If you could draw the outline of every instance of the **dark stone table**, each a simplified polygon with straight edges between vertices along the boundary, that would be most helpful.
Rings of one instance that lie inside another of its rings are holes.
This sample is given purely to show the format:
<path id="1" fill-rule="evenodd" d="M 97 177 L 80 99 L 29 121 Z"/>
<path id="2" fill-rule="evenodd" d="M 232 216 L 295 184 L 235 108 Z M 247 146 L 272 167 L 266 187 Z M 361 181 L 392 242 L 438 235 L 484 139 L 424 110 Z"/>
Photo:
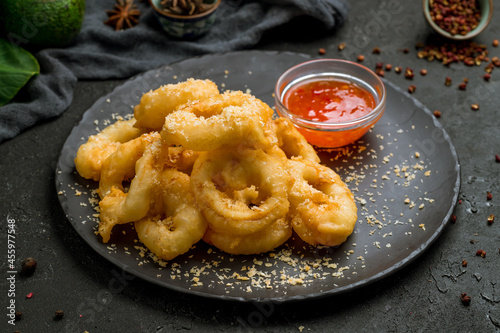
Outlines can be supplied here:
<path id="1" fill-rule="evenodd" d="M 393 70 L 385 72 L 385 79 L 406 90 L 411 83 L 417 87 L 414 96 L 429 109 L 442 112 L 439 120 L 455 145 L 461 164 L 461 188 L 455 212 L 456 222 L 449 224 L 435 243 L 414 262 L 389 277 L 347 293 L 319 299 L 284 304 L 262 303 L 241 303 L 208 299 L 176 292 L 151 284 L 122 271 L 92 250 L 73 229 L 60 206 L 54 184 L 57 159 L 66 137 L 96 99 L 112 91 L 122 81 L 78 82 L 71 107 L 59 117 L 40 123 L 17 137 L 0 145 L 0 194 L 2 265 L 2 308 L 8 313 L 6 298 L 9 286 L 6 260 L 8 227 L 16 226 L 16 265 L 19 270 L 21 259 L 35 257 L 39 265 L 31 277 L 15 276 L 16 308 L 24 314 L 14 327 L 7 324 L 5 313 L 0 326 L 3 333 L 18 330 L 22 332 L 206 332 L 210 331 L 243 332 L 261 331 L 286 332 L 500 332 L 500 209 L 500 163 L 494 159 L 500 152 L 500 69 L 494 69 L 488 83 L 483 78 L 486 64 L 469 66 L 460 63 L 447 66 L 418 57 L 417 43 L 430 44 L 433 35 L 422 14 L 420 1 L 354 1 L 347 22 L 336 32 L 319 32 L 316 22 L 298 19 L 265 35 L 256 49 L 301 52 L 317 58 L 320 48 L 327 52 L 320 56 L 356 60 L 359 54 L 366 56 L 363 64 L 374 70 L 378 62 L 414 69 L 416 75 L 411 82 Z M 492 46 L 493 39 L 500 38 L 500 8 L 496 8 L 491 25 L 474 41 L 487 46 L 490 56 L 500 56 L 500 49 Z M 469 305 L 464 305 L 459 298 L 463 292 L 472 298 Z M 468 77 L 468 87 L 464 92 L 457 84 Z M 62 320 L 54 320 L 55 310 L 65 311 Z M 490 226 L 486 219 L 492 214 L 498 217 Z M 450 87 L 444 85 L 447 76 L 454 80 Z M 479 249 L 487 252 L 484 258 L 475 254 Z M 479 110 L 471 111 L 470 104 L 479 104 Z M 337 47 L 343 41 L 347 46 L 341 52 Z M 420 75 L 420 69 L 427 69 L 427 76 Z M 377 46 L 381 54 L 372 53 Z M 488 201 L 487 192 L 493 197 Z"/>

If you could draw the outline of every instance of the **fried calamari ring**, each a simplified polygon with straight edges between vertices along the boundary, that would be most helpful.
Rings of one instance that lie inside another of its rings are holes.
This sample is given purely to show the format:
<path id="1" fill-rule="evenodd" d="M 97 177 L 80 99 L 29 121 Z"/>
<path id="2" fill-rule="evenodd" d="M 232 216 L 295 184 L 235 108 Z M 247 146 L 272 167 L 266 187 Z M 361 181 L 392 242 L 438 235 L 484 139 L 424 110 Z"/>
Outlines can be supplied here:
<path id="1" fill-rule="evenodd" d="M 160 198 L 162 198 L 161 205 L 158 210 L 158 215 L 152 217 L 148 217 L 134 223 L 137 234 L 141 242 L 153 253 L 160 259 L 170 260 L 186 252 L 196 243 L 201 240 L 207 228 L 207 221 L 197 207 L 193 196 L 190 190 L 190 180 L 188 175 L 174 169 L 166 168 L 162 173 Z"/>
<path id="2" fill-rule="evenodd" d="M 214 150 L 226 146 L 234 146 L 244 142 L 248 146 L 262 148 L 273 145 L 272 138 L 266 134 L 270 131 L 266 126 L 272 117 L 273 111 L 268 105 L 251 95 L 238 91 L 233 91 L 211 97 L 172 113 L 167 116 L 161 134 L 164 140 L 173 145 L 179 145 L 191 150 L 202 151 Z"/>
<path id="3" fill-rule="evenodd" d="M 336 246 L 346 241 L 347 237 L 352 233 L 357 219 L 357 208 L 352 194 L 346 185 L 334 171 L 327 167 L 311 161 L 303 159 L 293 158 L 288 163 L 289 172 L 295 181 L 289 193 L 291 222 L 294 230 L 302 240 L 312 245 Z"/>
<path id="4" fill-rule="evenodd" d="M 98 193 L 101 199 L 102 199 L 110 193 L 112 188 L 115 187 L 123 192 L 124 190 L 122 182 L 129 180 L 134 177 L 136 168 L 135 165 L 137 161 L 143 154 L 147 146 L 153 142 L 161 139 L 159 133 L 155 132 L 151 132 L 134 139 L 119 146 L 115 152 L 110 155 L 102 164 L 101 174 L 101 178 L 99 182 L 99 186 Z"/>
<path id="5" fill-rule="evenodd" d="M 165 117 L 172 112 L 176 110 L 181 106 L 219 94 L 216 84 L 209 80 L 196 80 L 191 78 L 187 80 L 176 84 L 170 84 L 164 85 L 157 89 L 144 94 L 141 99 L 139 104 L 134 109 L 134 115 L 137 120 L 136 127 L 141 128 L 146 128 L 154 130 L 160 130 L 163 126 Z"/>
<path id="6" fill-rule="evenodd" d="M 121 224 L 136 221 L 145 217 L 148 213 L 153 202 L 156 187 L 160 182 L 161 174 L 164 164 L 164 150 L 162 146 L 162 140 L 158 139 L 145 147 L 143 155 L 139 157 L 135 165 L 135 175 L 130 184 L 130 188 L 126 194 L 122 189 L 113 186 L 107 195 L 99 202 L 100 212 L 100 221 L 98 231 L 102 238 L 104 243 L 108 242 L 110 238 L 112 228 L 117 224 Z M 108 157 L 113 159 L 113 156 Z"/>
<path id="7" fill-rule="evenodd" d="M 209 228 L 204 235 L 203 240 L 208 243 L 229 254 L 242 255 L 258 254 L 268 252 L 278 247 L 287 241 L 291 237 L 292 231 L 291 224 L 284 218 L 279 219 L 268 227 L 255 233 L 243 236 L 234 236 L 236 235 L 221 232 L 217 232 Z"/>
<path id="8" fill-rule="evenodd" d="M 86 143 L 79 147 L 75 160 L 75 166 L 78 173 L 83 177 L 87 179 L 92 179 L 98 181 L 100 178 L 102 163 L 123 143 L 133 139 L 141 135 L 143 131 L 134 127 L 135 119 L 133 118 L 129 120 L 120 120 L 107 127 L 97 134 L 89 137 Z"/>
<path id="9" fill-rule="evenodd" d="M 276 135 L 278 139 L 278 145 L 286 154 L 288 158 L 295 157 L 299 157 L 316 162 L 320 162 L 320 159 L 312 146 L 307 141 L 299 131 L 298 131 L 290 120 L 285 118 L 278 118 L 274 120 Z"/>
<path id="10" fill-rule="evenodd" d="M 242 149 L 221 149 L 215 151 L 202 153 L 195 162 L 191 176 L 191 187 L 199 207 L 209 222 L 210 228 L 218 232 L 229 233 L 239 235 L 247 235 L 265 229 L 279 219 L 285 217 L 289 207 L 287 194 L 291 181 L 278 160 L 260 150 Z"/>

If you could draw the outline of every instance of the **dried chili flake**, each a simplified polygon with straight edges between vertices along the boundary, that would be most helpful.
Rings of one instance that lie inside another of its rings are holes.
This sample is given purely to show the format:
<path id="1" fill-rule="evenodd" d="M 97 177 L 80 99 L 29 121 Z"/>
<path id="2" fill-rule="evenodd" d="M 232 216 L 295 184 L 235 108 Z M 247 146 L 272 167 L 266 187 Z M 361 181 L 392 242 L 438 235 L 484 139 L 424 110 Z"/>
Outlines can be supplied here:
<path id="1" fill-rule="evenodd" d="M 465 293 L 461 293 L 460 297 L 461 303 L 465 305 L 469 305 L 471 301 L 471 297 L 469 296 Z"/>
<path id="2" fill-rule="evenodd" d="M 26 297 L 27 299 L 31 299 L 33 297 L 33 293 L 31 292 L 27 294 Z"/>

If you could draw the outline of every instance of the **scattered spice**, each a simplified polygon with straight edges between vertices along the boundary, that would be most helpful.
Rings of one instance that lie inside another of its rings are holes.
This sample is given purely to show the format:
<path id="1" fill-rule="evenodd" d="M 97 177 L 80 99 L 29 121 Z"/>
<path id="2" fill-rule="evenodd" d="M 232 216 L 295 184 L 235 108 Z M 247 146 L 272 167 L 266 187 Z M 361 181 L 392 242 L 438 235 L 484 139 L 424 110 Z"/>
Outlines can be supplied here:
<path id="1" fill-rule="evenodd" d="M 467 83 L 465 82 L 461 82 L 459 85 L 459 89 L 462 90 L 466 90 L 467 86 Z"/>
<path id="2" fill-rule="evenodd" d="M 479 110 L 479 105 L 477 104 L 472 104 L 471 107 L 472 110 L 475 111 Z"/>
<path id="3" fill-rule="evenodd" d="M 201 0 L 164 0 L 160 3 L 162 9 L 168 13 L 185 16 L 201 14 L 213 8 L 216 4 L 208 4 Z"/>
<path id="4" fill-rule="evenodd" d="M 497 39 L 493 40 L 492 44 L 494 47 L 498 47 L 499 45 L 499 41 L 500 40 Z"/>
<path id="5" fill-rule="evenodd" d="M 31 276 L 34 272 L 37 266 L 37 263 L 34 258 L 30 257 L 29 257 L 25 259 L 24 259 L 21 264 L 21 274 L 25 276 Z"/>
<path id="6" fill-rule="evenodd" d="M 22 319 L 22 312 L 20 311 L 15 311 L 15 321 L 18 321 Z"/>
<path id="7" fill-rule="evenodd" d="M 340 44 L 339 42 L 338 49 L 340 51 L 341 51 L 346 47 L 346 43 L 345 42 L 341 42 Z"/>
<path id="8" fill-rule="evenodd" d="M 477 250 L 476 252 L 476 256 L 481 256 L 483 259 L 486 255 L 486 252 L 483 250 Z"/>
<path id="9" fill-rule="evenodd" d="M 491 77 L 491 74 L 489 73 L 485 73 L 483 77 L 485 81 L 490 81 Z"/>
<path id="10" fill-rule="evenodd" d="M 453 63 L 459 63 L 461 62 L 468 65 L 472 65 L 474 64 L 478 66 L 488 61 L 488 53 L 487 46 L 483 44 L 479 44 L 472 41 L 450 42 L 440 37 L 431 39 L 426 45 L 417 44 L 417 57 L 421 59 L 425 59 L 429 61 L 433 61 L 435 60 L 440 61 L 443 65 L 447 66 Z"/>
<path id="11" fill-rule="evenodd" d="M 31 292 L 27 294 L 26 297 L 27 299 L 31 299 L 33 297 L 33 293 Z"/>
<path id="12" fill-rule="evenodd" d="M 322 55 L 326 54 L 326 50 L 324 48 L 320 48 L 318 51 L 319 54 Z"/>
<path id="13" fill-rule="evenodd" d="M 414 93 L 416 90 L 416 86 L 414 85 L 410 85 L 408 88 L 408 92 L 410 93 Z"/>
<path id="14" fill-rule="evenodd" d="M 376 72 L 377 75 L 381 77 L 384 77 L 385 75 L 385 73 L 383 69 L 377 69 Z"/>
<path id="15" fill-rule="evenodd" d="M 392 69 L 392 65 L 390 64 L 386 64 L 385 67 L 386 72 L 387 71 L 391 71 Z"/>
<path id="16" fill-rule="evenodd" d="M 496 162 L 499 163 L 500 161 L 500 155 L 496 154 L 495 157 Z"/>
<path id="17" fill-rule="evenodd" d="M 420 74 L 423 76 L 427 75 L 428 71 L 425 69 L 421 69 Z"/>
<path id="18" fill-rule="evenodd" d="M 471 301 L 471 297 L 469 296 L 465 293 L 461 293 L 460 297 L 461 303 L 465 305 L 469 305 Z"/>
<path id="19" fill-rule="evenodd" d="M 492 200 L 493 196 L 492 196 L 491 192 L 487 192 L 487 198 L 486 196 L 487 200 Z"/>
<path id="20" fill-rule="evenodd" d="M 466 261 L 468 260 L 463 259 L 462 262 L 462 267 L 467 267 L 468 262 Z"/>
<path id="21" fill-rule="evenodd" d="M 55 320 L 59 320 L 63 318 L 64 314 L 65 313 L 61 310 L 56 310 L 55 313 L 54 318 Z"/>
<path id="22" fill-rule="evenodd" d="M 398 74 L 402 72 L 402 68 L 398 66 L 395 67 L 395 72 Z"/>
<path id="23" fill-rule="evenodd" d="M 492 225 L 494 221 L 495 216 L 492 214 L 488 216 L 487 220 L 489 225 Z"/>
<path id="24" fill-rule="evenodd" d="M 363 62 L 365 59 L 364 55 L 358 55 L 357 60 L 359 62 Z"/>
<path id="25" fill-rule="evenodd" d="M 137 7 L 133 0 L 116 0 L 116 4 L 114 6 L 112 10 L 106 10 L 108 18 L 104 23 L 115 28 L 115 31 L 123 30 L 131 28 L 139 23 L 138 19 L 141 13 L 137 8 Z"/>
<path id="26" fill-rule="evenodd" d="M 452 223 L 456 223 L 457 219 L 456 215 L 452 215 L 451 217 L 451 221 Z"/>
<path id="27" fill-rule="evenodd" d="M 452 82 L 452 79 L 450 77 L 446 77 L 445 80 L 445 84 L 446 86 L 450 86 Z"/>
<path id="28" fill-rule="evenodd" d="M 404 48 L 402 51 L 403 53 L 408 54 L 409 52 L 409 48 Z"/>
<path id="29" fill-rule="evenodd" d="M 373 54 L 380 54 L 381 52 L 380 48 L 379 47 L 375 47 L 372 51 Z"/>
<path id="30" fill-rule="evenodd" d="M 434 111 L 434 115 L 436 118 L 440 118 L 441 116 L 441 112 L 437 110 Z"/>
<path id="31" fill-rule="evenodd" d="M 412 69 L 407 67 L 405 71 L 405 78 L 409 79 L 413 79 L 414 75 L 414 73 Z"/>

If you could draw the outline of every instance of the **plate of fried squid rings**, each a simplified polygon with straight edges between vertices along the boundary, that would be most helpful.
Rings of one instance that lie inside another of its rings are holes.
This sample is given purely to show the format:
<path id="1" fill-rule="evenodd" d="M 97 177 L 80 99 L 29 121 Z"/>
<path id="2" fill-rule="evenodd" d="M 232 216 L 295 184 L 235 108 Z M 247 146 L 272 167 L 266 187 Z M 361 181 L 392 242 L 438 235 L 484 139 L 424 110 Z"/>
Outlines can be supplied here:
<path id="1" fill-rule="evenodd" d="M 69 136 L 62 149 L 56 171 L 56 187 L 62 208 L 75 230 L 95 251 L 120 268 L 151 283 L 180 292 L 224 300 L 282 302 L 322 297 L 347 292 L 384 278 L 412 262 L 438 238 L 448 223 L 458 198 L 460 167 L 455 150 L 447 134 L 425 106 L 389 82 L 385 82 L 387 90 L 387 109 L 381 120 L 362 138 L 349 146 L 336 149 L 319 149 L 310 145 L 288 120 L 277 117 L 274 111 L 274 85 L 281 74 L 290 67 L 309 59 L 307 55 L 287 52 L 243 51 L 197 57 L 152 70 L 132 78 L 95 102 Z"/>

